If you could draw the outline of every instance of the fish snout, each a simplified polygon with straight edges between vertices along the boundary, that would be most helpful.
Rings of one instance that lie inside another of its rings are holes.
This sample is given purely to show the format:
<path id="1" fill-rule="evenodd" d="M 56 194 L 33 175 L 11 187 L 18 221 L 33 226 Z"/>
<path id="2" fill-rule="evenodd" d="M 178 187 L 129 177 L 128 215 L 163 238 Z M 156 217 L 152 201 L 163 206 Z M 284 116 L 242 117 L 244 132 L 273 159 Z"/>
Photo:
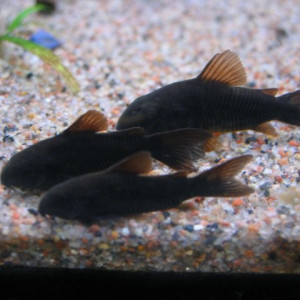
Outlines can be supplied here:
<path id="1" fill-rule="evenodd" d="M 11 186 L 15 185 L 14 178 L 15 178 L 13 170 L 8 166 L 6 165 L 2 170 L 0 180 L 1 178 L 1 184 L 7 186 L 7 187 L 11 187 Z"/>

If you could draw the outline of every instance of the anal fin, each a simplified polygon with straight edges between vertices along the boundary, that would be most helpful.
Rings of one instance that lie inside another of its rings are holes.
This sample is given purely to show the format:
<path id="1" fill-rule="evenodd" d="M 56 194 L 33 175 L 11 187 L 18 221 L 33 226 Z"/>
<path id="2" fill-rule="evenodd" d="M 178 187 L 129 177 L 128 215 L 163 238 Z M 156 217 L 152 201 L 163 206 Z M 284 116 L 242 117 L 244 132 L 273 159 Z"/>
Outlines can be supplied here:
<path id="1" fill-rule="evenodd" d="M 112 166 L 107 169 L 104 173 L 113 172 L 126 172 L 136 174 L 148 173 L 151 171 L 152 167 L 152 161 L 150 152 L 146 151 L 140 151 L 118 162 Z"/>

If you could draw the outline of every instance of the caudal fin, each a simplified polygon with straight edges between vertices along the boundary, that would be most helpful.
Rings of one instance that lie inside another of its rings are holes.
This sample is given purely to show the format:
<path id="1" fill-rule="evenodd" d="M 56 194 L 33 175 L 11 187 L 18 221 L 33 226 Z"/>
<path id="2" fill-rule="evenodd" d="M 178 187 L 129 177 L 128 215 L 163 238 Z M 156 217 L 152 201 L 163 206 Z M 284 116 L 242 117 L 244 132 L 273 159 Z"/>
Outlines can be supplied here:
<path id="1" fill-rule="evenodd" d="M 172 168 L 176 170 L 195 171 L 198 169 L 194 167 L 194 163 L 205 155 L 204 147 L 204 143 L 203 142 L 212 137 L 212 134 L 204 130 L 198 129 L 191 128 L 187 129 L 182 129 L 160 133 L 154 134 L 148 137 L 152 155 L 154 158 L 166 164 Z"/>
<path id="2" fill-rule="evenodd" d="M 231 159 L 224 163 L 202 173 L 195 178 L 200 185 L 205 187 L 205 191 L 200 194 L 204 196 L 221 197 L 235 197 L 247 195 L 255 191 L 250 187 L 243 184 L 235 179 L 234 178 L 235 175 L 240 172 L 247 163 L 252 160 L 253 157 L 250 155 L 246 155 Z"/>
<path id="3" fill-rule="evenodd" d="M 300 126 L 300 90 L 294 92 L 282 95 L 283 96 L 278 97 L 278 101 L 280 101 L 283 105 L 281 116 L 279 120 L 288 124 Z"/>

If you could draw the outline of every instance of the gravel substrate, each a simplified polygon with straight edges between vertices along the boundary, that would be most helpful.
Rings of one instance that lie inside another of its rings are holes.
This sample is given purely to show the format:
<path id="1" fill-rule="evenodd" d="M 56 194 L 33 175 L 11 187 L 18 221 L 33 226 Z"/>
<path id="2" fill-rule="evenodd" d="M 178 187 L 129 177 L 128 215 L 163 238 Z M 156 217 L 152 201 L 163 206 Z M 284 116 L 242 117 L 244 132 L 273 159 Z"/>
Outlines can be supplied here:
<path id="1" fill-rule="evenodd" d="M 71 94 L 58 74 L 35 56 L 10 43 L 3 44 L 0 62 L 0 139 L 0 170 L 13 154 L 37 142 L 62 131 L 80 115 L 90 109 L 102 110 L 109 119 L 110 129 L 113 129 L 118 118 L 127 105 L 137 97 L 168 83 L 195 77 L 214 54 L 229 49 L 238 54 L 247 71 L 249 86 L 256 88 L 278 87 L 280 94 L 300 89 L 300 0 L 268 1 L 264 0 L 246 1 L 124 1 L 70 0 L 59 1 L 56 12 L 49 16 L 35 14 L 27 18 L 18 34 L 27 38 L 40 28 L 50 32 L 62 42 L 63 46 L 53 51 L 80 82 L 81 92 L 77 95 Z M 0 186 L 0 265 L 22 265 L 31 266 L 96 268 L 127 270 L 242 272 L 300 272 L 300 129 L 278 122 L 272 122 L 279 134 L 279 138 L 272 138 L 252 130 L 222 135 L 223 147 L 221 151 L 208 153 L 205 159 L 198 162 L 200 171 L 242 154 L 252 154 L 254 158 L 237 178 L 255 188 L 255 193 L 247 197 L 235 198 L 198 198 L 187 201 L 177 209 L 103 221 L 89 226 L 59 219 L 52 220 L 41 217 L 36 211 L 41 196 Z M 2 0 L 0 20 L 2 27 L 24 8 L 34 3 L 28 0 Z M 156 162 L 153 174 L 164 174 L 172 171 Z"/>

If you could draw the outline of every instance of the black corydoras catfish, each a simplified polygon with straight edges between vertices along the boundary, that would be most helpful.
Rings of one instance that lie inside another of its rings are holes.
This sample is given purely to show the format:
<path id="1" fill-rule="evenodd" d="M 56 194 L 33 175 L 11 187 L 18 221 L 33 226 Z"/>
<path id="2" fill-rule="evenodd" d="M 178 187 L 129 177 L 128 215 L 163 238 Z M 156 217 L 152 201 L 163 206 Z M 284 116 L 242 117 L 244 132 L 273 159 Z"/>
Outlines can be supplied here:
<path id="1" fill-rule="evenodd" d="M 91 110 L 79 117 L 72 125 L 59 135 L 42 141 L 18 153 L 12 157 L 2 171 L 1 178 L 2 185 L 10 186 L 14 186 L 26 189 L 45 190 L 58 183 L 76 176 L 105 169 L 124 158 L 134 153 L 142 150 L 146 150 L 150 152 L 154 158 L 166 164 L 175 169 L 194 170 L 193 162 L 200 158 L 204 155 L 203 148 L 201 142 L 211 137 L 211 134 L 205 131 L 197 129 L 185 129 L 148 136 L 144 136 L 144 132 L 142 128 L 133 128 L 128 130 L 102 133 L 95 133 L 107 129 L 107 121 L 104 115 L 99 112 Z"/>
<path id="2" fill-rule="evenodd" d="M 138 126 L 144 128 L 147 134 L 182 128 L 200 128 L 214 132 L 225 132 L 251 129 L 271 135 L 276 136 L 276 130 L 267 121 L 276 120 L 295 125 L 300 125 L 300 90 L 274 98 L 277 92 L 277 88 L 265 89 L 253 89 L 237 86 L 246 85 L 246 73 L 237 55 L 228 50 L 220 54 L 216 54 L 196 78 L 173 83 L 138 98 L 130 104 L 121 116 L 117 124 L 117 129 L 123 129 Z"/>
<path id="3" fill-rule="evenodd" d="M 201 196 L 232 197 L 246 195 L 252 193 L 253 189 L 233 178 L 253 156 L 245 155 L 230 160 L 192 178 L 186 178 L 187 172 L 179 172 L 171 175 L 155 176 L 142 176 L 137 174 L 150 172 L 151 168 L 151 158 L 149 152 L 143 151 L 129 157 L 109 168 L 108 170 L 80 176 L 69 180 L 55 186 L 46 193 L 40 202 L 39 211 L 42 215 L 49 215 L 72 220 L 79 220 L 86 223 L 90 223 L 99 219 L 116 216 L 124 216 L 128 215 L 174 208 L 190 197 Z"/>

